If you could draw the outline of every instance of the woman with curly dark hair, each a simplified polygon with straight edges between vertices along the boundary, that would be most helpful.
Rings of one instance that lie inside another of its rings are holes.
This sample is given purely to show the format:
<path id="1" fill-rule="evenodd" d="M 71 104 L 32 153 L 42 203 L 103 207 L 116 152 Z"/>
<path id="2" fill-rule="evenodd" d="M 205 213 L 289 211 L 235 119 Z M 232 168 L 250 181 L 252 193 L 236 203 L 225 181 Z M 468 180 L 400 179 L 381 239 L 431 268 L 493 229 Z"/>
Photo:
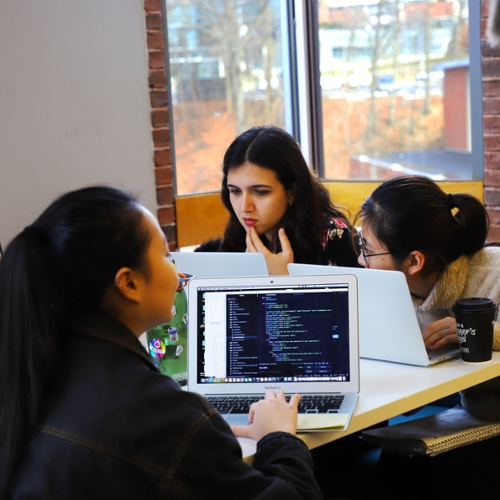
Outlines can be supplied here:
<path id="1" fill-rule="evenodd" d="M 236 138 L 226 151 L 223 162 L 222 201 L 231 214 L 218 250 L 228 252 L 259 252 L 265 255 L 269 274 L 288 274 L 286 264 L 293 262 L 357 267 L 357 252 L 351 238 L 352 227 L 344 213 L 332 203 L 328 191 L 309 169 L 296 141 L 285 130 L 272 126 L 261 126 L 249 129 Z"/>

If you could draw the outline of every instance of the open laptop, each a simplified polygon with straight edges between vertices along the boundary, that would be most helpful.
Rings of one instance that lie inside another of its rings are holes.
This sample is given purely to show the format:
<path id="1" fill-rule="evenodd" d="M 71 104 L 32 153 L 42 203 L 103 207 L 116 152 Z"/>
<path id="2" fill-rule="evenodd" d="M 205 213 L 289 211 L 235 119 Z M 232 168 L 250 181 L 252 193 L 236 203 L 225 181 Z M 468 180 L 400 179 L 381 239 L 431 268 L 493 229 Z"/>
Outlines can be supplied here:
<path id="1" fill-rule="evenodd" d="M 175 262 L 177 271 L 192 274 L 196 277 L 242 276 L 267 276 L 268 272 L 264 256 L 259 253 L 235 252 L 171 252 L 171 256 Z"/>
<path id="2" fill-rule="evenodd" d="M 343 430 L 347 428 L 359 396 L 359 372 L 357 278 L 351 275 L 317 277 L 285 276 L 212 278 L 192 279 L 189 286 L 188 359 L 188 390 L 203 394 L 230 424 L 248 424 L 248 404 L 244 402 L 262 399 L 267 390 L 283 390 L 288 397 L 296 393 L 302 395 L 301 406 L 310 406 L 299 410 L 298 429 L 303 430 Z M 231 408 L 218 406 L 224 398 Z M 330 403 L 338 407 L 325 408 Z"/>
<path id="3" fill-rule="evenodd" d="M 312 281 L 316 280 L 318 275 L 337 275 L 345 273 L 352 274 L 358 277 L 359 297 L 359 317 L 360 357 L 421 366 L 428 366 L 460 355 L 458 344 L 449 344 L 437 350 L 426 349 L 422 336 L 421 331 L 404 274 L 397 271 L 389 271 L 360 268 L 354 268 L 300 264 L 289 264 L 288 269 L 291 275 L 315 275 L 310 277 Z"/>

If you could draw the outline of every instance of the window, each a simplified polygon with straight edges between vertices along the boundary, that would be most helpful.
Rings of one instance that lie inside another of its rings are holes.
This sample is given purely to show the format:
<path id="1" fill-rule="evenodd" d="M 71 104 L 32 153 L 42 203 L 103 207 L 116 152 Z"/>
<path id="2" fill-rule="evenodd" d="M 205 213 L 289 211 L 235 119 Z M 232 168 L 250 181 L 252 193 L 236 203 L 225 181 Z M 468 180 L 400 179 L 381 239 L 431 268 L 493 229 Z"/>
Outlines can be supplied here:
<path id="1" fill-rule="evenodd" d="M 224 152 L 236 135 L 255 125 L 270 124 L 290 128 L 290 123 L 292 72 L 291 65 L 288 2 L 284 0 L 166 0 L 170 76 L 173 108 L 173 126 L 175 142 L 176 190 L 180 194 L 220 189 L 220 167 Z"/>
<path id="2" fill-rule="evenodd" d="M 481 80 L 480 71 L 480 4 L 471 0 L 190 0 L 166 0 L 168 45 L 177 194 L 185 194 L 219 189 L 221 161 L 226 148 L 237 134 L 255 125 L 272 124 L 285 128 L 297 138 L 309 163 L 323 178 L 342 180 L 380 180 L 403 173 L 420 173 L 437 180 L 464 180 L 481 179 L 483 174 Z"/>

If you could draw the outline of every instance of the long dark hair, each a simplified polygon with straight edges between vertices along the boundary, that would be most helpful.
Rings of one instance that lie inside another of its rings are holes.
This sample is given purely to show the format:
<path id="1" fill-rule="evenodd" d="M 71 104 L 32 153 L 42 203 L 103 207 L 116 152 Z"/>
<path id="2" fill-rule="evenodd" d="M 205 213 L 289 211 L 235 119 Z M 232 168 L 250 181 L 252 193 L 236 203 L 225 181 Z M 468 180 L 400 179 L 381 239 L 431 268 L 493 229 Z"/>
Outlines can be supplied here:
<path id="1" fill-rule="evenodd" d="M 249 129 L 236 138 L 226 151 L 223 161 L 223 175 L 221 195 L 223 202 L 230 214 L 221 246 L 222 251 L 234 252 L 245 251 L 246 247 L 245 238 L 246 234 L 231 205 L 227 181 L 229 171 L 238 168 L 247 162 L 273 171 L 284 188 L 293 192 L 294 203 L 288 208 L 283 221 L 283 226 L 290 241 L 294 254 L 294 261 L 302 263 L 323 263 L 321 257 L 321 244 L 322 234 L 325 227 L 324 217 L 331 216 L 341 219 L 348 227 L 352 227 L 346 217 L 331 201 L 328 191 L 309 169 L 297 143 L 285 130 L 272 126 L 261 126 Z M 261 235 L 265 245 L 275 251 L 280 251 L 279 239 L 276 234 L 274 241 L 267 241 L 266 237 Z"/>
<path id="2" fill-rule="evenodd" d="M 470 255 L 481 249 L 485 243 L 489 226 L 489 217 L 484 207 L 479 200 L 468 194 L 447 194 L 431 179 L 421 176 L 400 176 L 383 182 L 365 201 L 355 220 L 362 218 L 369 226 L 374 235 L 391 253 L 396 262 L 403 262 L 413 250 L 420 250 L 426 257 L 426 264 L 423 273 L 424 278 L 437 271 L 441 272 L 446 266 L 463 254 Z"/>
<path id="3" fill-rule="evenodd" d="M 53 202 L 34 222 L 15 237 L 5 250 L 0 263 L 0 388 L 0 498 L 4 498 L 8 487 L 8 482 L 42 413 L 44 400 L 58 371 L 64 329 L 68 327 L 72 315 L 78 312 L 98 309 L 107 288 L 112 284 L 116 272 L 123 266 L 146 271 L 146 254 L 149 238 L 140 207 L 132 196 L 114 188 L 100 186 L 86 188 L 68 193 Z"/>

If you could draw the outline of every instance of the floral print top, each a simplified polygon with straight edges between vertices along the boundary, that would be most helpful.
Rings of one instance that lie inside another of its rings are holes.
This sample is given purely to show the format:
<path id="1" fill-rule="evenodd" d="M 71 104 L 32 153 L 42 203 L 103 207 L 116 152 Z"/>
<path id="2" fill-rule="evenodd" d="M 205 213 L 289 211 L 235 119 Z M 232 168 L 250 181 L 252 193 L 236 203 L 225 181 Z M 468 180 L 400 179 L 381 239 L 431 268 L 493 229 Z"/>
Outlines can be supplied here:
<path id="1" fill-rule="evenodd" d="M 323 261 L 318 264 L 352 267 L 359 267 L 358 260 L 358 253 L 353 245 L 350 230 L 347 224 L 339 218 L 330 216 L 325 218 L 325 227 L 323 231 L 321 244 L 323 251 Z"/>

